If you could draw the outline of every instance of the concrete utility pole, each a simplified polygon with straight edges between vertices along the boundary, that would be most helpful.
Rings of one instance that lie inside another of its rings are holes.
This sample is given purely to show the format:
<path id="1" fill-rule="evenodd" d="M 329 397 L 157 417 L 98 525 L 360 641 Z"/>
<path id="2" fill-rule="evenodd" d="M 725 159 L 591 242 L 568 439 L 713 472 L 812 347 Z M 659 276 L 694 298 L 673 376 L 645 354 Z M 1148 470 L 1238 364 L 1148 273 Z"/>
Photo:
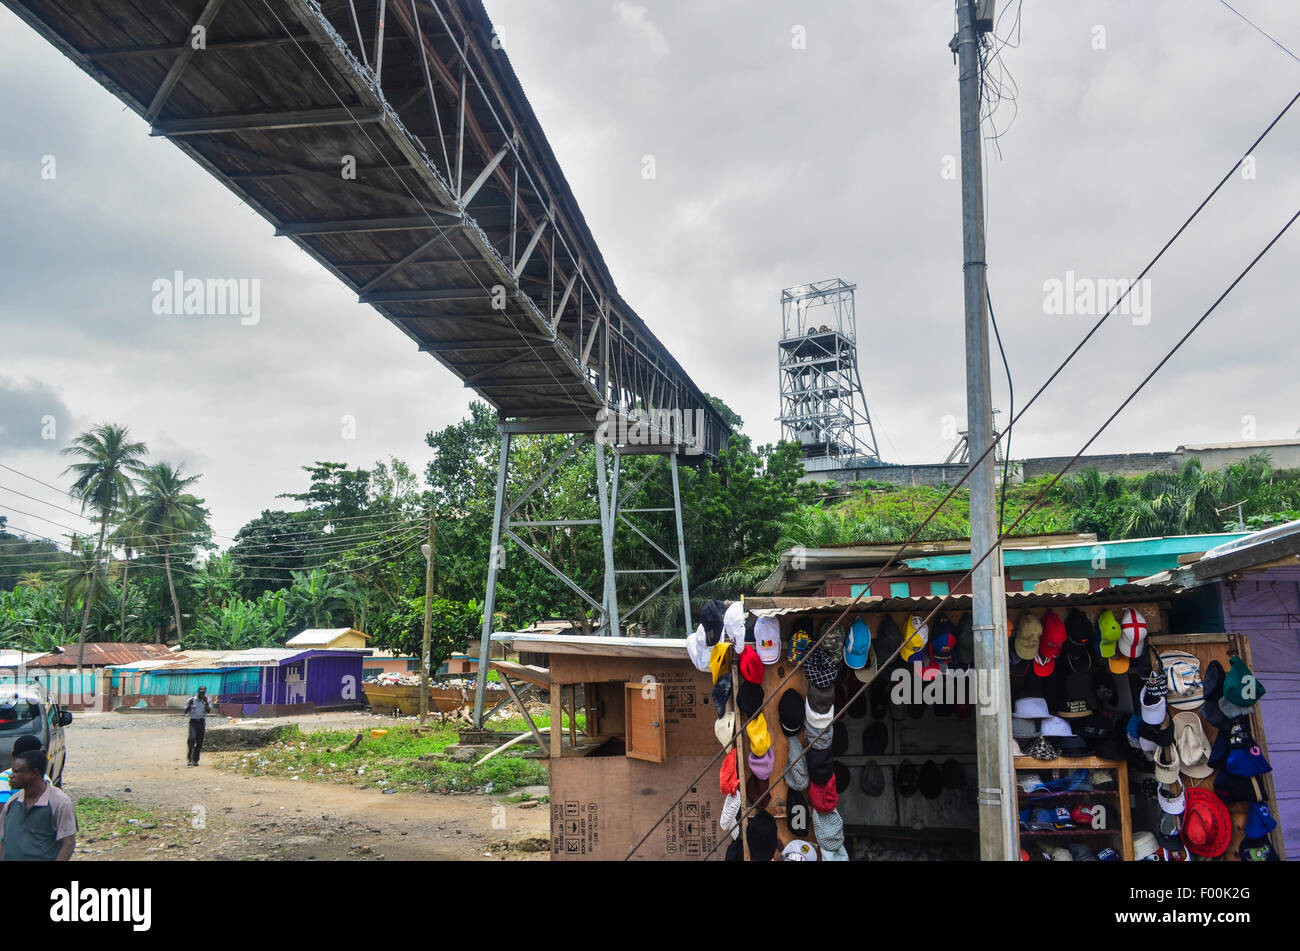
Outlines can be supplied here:
<path id="1" fill-rule="evenodd" d="M 421 665 L 421 691 L 419 708 L 420 726 L 424 725 L 428 714 L 429 692 L 429 675 L 431 644 L 431 636 L 435 531 L 435 516 L 431 510 L 429 521 L 427 544 L 420 547 L 426 559 L 426 574 Z"/>
<path id="2" fill-rule="evenodd" d="M 992 429 L 983 196 L 979 36 L 975 0 L 956 0 L 959 29 L 954 41 L 959 67 L 966 363 L 967 367 L 968 437 L 970 457 L 977 460 L 992 442 Z M 980 860 L 1009 860 L 1018 856 L 1018 844 L 1014 770 L 1010 750 L 1010 714 L 1008 648 L 1001 553 L 999 547 L 974 571 L 972 578 L 972 615 L 976 669 L 993 684 L 994 710 L 977 708 L 977 760 Z M 993 548 L 999 534 L 996 518 L 993 453 L 975 467 L 969 480 L 971 545 L 973 563 Z M 986 2 L 988 20 L 992 19 L 992 2 Z"/>

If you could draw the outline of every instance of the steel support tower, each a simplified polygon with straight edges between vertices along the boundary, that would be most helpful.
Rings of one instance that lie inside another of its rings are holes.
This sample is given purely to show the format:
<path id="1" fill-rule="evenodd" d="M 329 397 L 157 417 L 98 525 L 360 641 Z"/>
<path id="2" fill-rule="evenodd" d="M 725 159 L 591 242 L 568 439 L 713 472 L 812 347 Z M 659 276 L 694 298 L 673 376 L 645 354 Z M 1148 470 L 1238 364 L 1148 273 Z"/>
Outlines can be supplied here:
<path id="1" fill-rule="evenodd" d="M 801 443 L 805 467 L 811 471 L 880 464 L 880 458 L 859 372 L 856 340 L 855 287 L 839 278 L 782 289 L 782 334 L 778 349 L 782 439 Z"/>

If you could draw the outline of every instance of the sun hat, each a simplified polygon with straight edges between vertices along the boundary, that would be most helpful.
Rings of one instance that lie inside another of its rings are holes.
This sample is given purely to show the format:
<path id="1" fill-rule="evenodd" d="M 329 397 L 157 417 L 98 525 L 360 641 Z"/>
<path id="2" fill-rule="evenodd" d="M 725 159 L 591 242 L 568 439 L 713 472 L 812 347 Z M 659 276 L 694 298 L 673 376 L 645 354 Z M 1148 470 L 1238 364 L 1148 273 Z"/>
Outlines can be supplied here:
<path id="1" fill-rule="evenodd" d="M 919 615 L 910 615 L 907 620 L 904 631 L 904 641 L 901 653 L 902 661 L 909 662 L 924 651 L 929 639 L 929 627 Z"/>
<path id="2" fill-rule="evenodd" d="M 751 816 L 746 825 L 746 837 L 752 861 L 771 861 L 780 844 L 774 817 L 765 810 L 760 810 Z"/>
<path id="3" fill-rule="evenodd" d="M 773 617 L 761 616 L 756 619 L 754 627 L 755 641 L 755 649 L 761 661 L 766 665 L 771 665 L 780 661 L 781 651 L 780 623 Z"/>
<path id="4" fill-rule="evenodd" d="M 865 620 L 860 617 L 854 620 L 850 626 L 849 633 L 844 643 L 844 662 L 850 669 L 859 670 L 866 666 L 868 653 L 871 643 L 871 632 Z"/>
<path id="5" fill-rule="evenodd" d="M 1165 697 L 1151 698 L 1145 688 L 1141 692 L 1140 701 L 1142 722 L 1159 727 L 1165 720 L 1167 715 L 1167 702 Z"/>
<path id="6" fill-rule="evenodd" d="M 1185 807 L 1185 788 L 1180 781 L 1176 780 L 1169 784 L 1161 783 L 1158 787 L 1157 799 L 1162 811 L 1169 814 L 1178 815 L 1183 814 Z"/>
<path id="7" fill-rule="evenodd" d="M 1254 676 L 1245 661 L 1239 654 L 1230 658 L 1230 666 L 1224 678 L 1223 691 L 1223 699 L 1237 707 L 1247 710 L 1266 694 L 1266 689 Z"/>
<path id="8" fill-rule="evenodd" d="M 1040 696 L 1026 696 L 1015 701 L 1013 705 L 1013 716 L 1028 719 L 1037 719 L 1046 718 L 1052 715 L 1044 698 Z"/>
<path id="9" fill-rule="evenodd" d="M 1189 787 L 1186 791 L 1186 803 L 1183 824 L 1183 841 L 1189 852 L 1204 857 L 1217 857 L 1225 852 L 1231 839 L 1232 825 L 1228 809 L 1222 800 L 1211 791 L 1198 787 Z"/>
<path id="10" fill-rule="evenodd" d="M 1277 827 L 1277 821 L 1272 815 L 1266 803 L 1259 802 L 1251 804 L 1244 830 L 1245 836 L 1252 839 L 1264 838 Z"/>
<path id="11" fill-rule="evenodd" d="M 811 648 L 812 643 L 811 638 L 806 629 L 801 626 L 793 632 L 787 646 L 785 657 L 787 662 L 796 663 L 803 659 Z"/>
<path id="12" fill-rule="evenodd" d="M 1154 768 L 1156 780 L 1162 783 L 1170 783 L 1178 780 L 1181 769 L 1181 765 L 1176 744 L 1159 748 L 1156 752 L 1154 759 Z"/>
<path id="13" fill-rule="evenodd" d="M 1173 719 L 1173 726 L 1178 748 L 1178 757 L 1180 764 L 1180 773 L 1198 779 L 1209 777 L 1214 770 L 1209 765 L 1210 745 L 1203 726 L 1198 715 L 1188 710 L 1177 714 Z"/>
<path id="14" fill-rule="evenodd" d="M 748 755 L 748 766 L 751 773 L 760 779 L 768 779 L 771 775 L 774 763 L 774 754 L 770 746 L 761 757 L 752 752 Z"/>
<path id="15" fill-rule="evenodd" d="M 833 709 L 823 712 L 817 711 L 812 708 L 811 704 L 805 701 L 805 731 L 810 729 L 819 732 L 828 728 L 834 717 Z"/>
<path id="16" fill-rule="evenodd" d="M 728 710 L 716 720 L 714 728 L 716 738 L 724 747 L 731 743 L 735 732 L 735 715 L 734 711 Z"/>
<path id="17" fill-rule="evenodd" d="M 1185 651 L 1172 650 L 1157 654 L 1164 667 L 1166 680 L 1168 687 L 1168 702 L 1171 707 L 1180 710 L 1195 710 L 1201 707 L 1204 699 L 1203 684 L 1200 662 L 1195 656 Z"/>
<path id="18" fill-rule="evenodd" d="M 798 734 L 803 727 L 805 720 L 805 703 L 797 691 L 792 688 L 787 688 L 779 698 L 777 711 L 779 721 L 782 731 L 785 735 L 790 736 Z"/>
<path id="19" fill-rule="evenodd" d="M 1120 634 L 1115 653 L 1109 662 L 1113 673 L 1127 673 L 1132 662 L 1142 656 L 1145 649 L 1148 625 L 1140 611 L 1132 608 L 1124 608 L 1120 621 Z"/>
<path id="20" fill-rule="evenodd" d="M 1034 661 L 1034 673 L 1041 677 L 1051 676 L 1055 669 L 1055 664 L 1067 639 L 1064 623 L 1058 615 L 1049 610 L 1041 621 L 1042 631 Z"/>
<path id="21" fill-rule="evenodd" d="M 788 842 L 782 850 L 782 861 L 816 861 L 818 856 L 818 850 L 816 846 L 804 839 L 795 839 Z"/>
<path id="22" fill-rule="evenodd" d="M 1040 725 L 1041 729 L 1041 735 L 1047 737 L 1065 737 L 1073 735 L 1073 731 L 1068 722 L 1061 718 L 1056 716 L 1050 716 L 1042 720 Z"/>
<path id="23" fill-rule="evenodd" d="M 729 670 L 729 643 L 720 639 L 711 650 L 709 661 L 713 682 L 717 683 L 721 675 Z"/>
<path id="24" fill-rule="evenodd" d="M 748 722 L 745 729 L 749 742 L 751 752 L 756 753 L 761 756 L 769 750 L 771 743 L 770 735 L 764 714 L 760 712 L 756 717 Z"/>
<path id="25" fill-rule="evenodd" d="M 1144 830 L 1134 833 L 1133 839 L 1134 861 L 1152 860 L 1158 848 L 1158 844 L 1154 832 Z"/>
<path id="26" fill-rule="evenodd" d="M 699 625 L 694 632 L 686 637 L 686 645 L 689 657 L 696 668 L 702 671 L 710 670 L 710 649 L 705 640 L 705 634 L 703 626 Z"/>
<path id="27" fill-rule="evenodd" d="M 1025 611 L 1019 617 L 1016 626 L 1013 649 L 1016 657 L 1026 661 L 1032 661 L 1037 654 L 1039 644 L 1042 634 L 1042 625 L 1032 613 Z"/>

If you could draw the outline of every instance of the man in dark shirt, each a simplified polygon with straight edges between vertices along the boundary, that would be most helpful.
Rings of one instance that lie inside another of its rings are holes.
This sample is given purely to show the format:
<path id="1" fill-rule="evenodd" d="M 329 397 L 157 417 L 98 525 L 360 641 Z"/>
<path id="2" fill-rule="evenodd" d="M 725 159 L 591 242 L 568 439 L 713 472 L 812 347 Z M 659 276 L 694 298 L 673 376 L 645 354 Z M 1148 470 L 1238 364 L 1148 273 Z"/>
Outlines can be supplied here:
<path id="1" fill-rule="evenodd" d="M 68 861 L 75 850 L 75 834 L 77 830 L 74 805 L 68 796 L 44 778 L 48 766 L 46 754 L 38 750 L 19 753 L 14 758 L 9 784 L 18 791 L 0 809 L 0 861 Z"/>
<path id="2" fill-rule="evenodd" d="M 189 731 L 187 745 L 187 766 L 198 766 L 206 728 L 206 717 L 210 710 L 210 702 L 206 695 L 206 686 L 199 686 L 196 696 L 190 698 L 187 702 L 184 709 L 189 714 Z"/>

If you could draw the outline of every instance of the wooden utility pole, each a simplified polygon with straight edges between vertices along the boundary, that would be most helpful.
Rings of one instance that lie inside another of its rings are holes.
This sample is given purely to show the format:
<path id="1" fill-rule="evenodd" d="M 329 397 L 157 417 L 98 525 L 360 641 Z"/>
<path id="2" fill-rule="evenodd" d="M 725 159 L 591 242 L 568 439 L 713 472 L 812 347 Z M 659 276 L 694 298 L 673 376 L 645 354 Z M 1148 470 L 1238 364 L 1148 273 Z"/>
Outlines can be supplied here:
<path id="1" fill-rule="evenodd" d="M 428 714 L 429 694 L 429 675 L 431 644 L 432 603 L 434 586 L 433 581 L 436 529 L 434 512 L 430 511 L 428 537 L 425 554 L 426 564 L 425 592 L 421 665 L 420 726 L 424 726 Z"/>

